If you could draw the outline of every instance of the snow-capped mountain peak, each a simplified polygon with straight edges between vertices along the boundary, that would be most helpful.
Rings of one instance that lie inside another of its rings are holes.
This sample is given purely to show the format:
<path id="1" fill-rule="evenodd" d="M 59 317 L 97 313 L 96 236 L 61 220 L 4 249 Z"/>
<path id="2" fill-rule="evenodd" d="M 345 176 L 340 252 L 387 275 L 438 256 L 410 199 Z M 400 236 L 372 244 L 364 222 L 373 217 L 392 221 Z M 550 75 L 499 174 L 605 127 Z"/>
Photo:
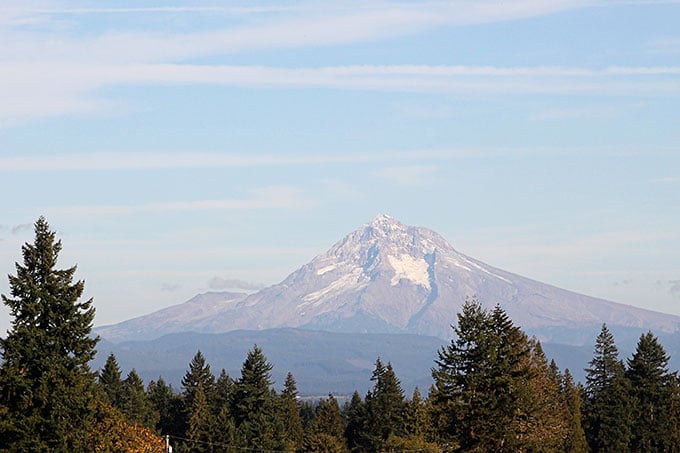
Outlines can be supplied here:
<path id="1" fill-rule="evenodd" d="M 676 331 L 680 325 L 680 318 L 623 305 L 570 292 L 492 267 L 456 251 L 442 236 L 427 228 L 408 226 L 385 214 L 381 214 L 335 243 L 331 248 L 291 274 L 282 282 L 250 295 L 228 295 L 225 303 L 217 304 L 211 295 L 212 306 L 201 319 L 195 303 L 176 306 L 114 326 L 99 329 L 99 334 L 108 338 L 140 336 L 144 331 L 159 332 L 158 326 L 164 326 L 164 333 L 191 330 L 222 332 L 239 329 L 259 329 L 279 327 L 303 327 L 312 329 L 351 332 L 404 332 L 449 337 L 458 312 L 466 298 L 475 297 L 487 306 L 501 304 L 514 321 L 526 328 L 543 328 L 600 324 L 632 326 L 664 331 Z M 192 312 L 184 316 L 185 309 Z"/>

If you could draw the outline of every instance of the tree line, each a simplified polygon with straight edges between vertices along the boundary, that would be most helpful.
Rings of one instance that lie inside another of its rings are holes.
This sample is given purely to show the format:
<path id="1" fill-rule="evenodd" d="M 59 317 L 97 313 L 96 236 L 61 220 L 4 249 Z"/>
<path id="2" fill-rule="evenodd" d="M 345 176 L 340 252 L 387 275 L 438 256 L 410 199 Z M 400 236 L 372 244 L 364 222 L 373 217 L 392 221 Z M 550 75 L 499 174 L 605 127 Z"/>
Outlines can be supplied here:
<path id="1" fill-rule="evenodd" d="M 680 452 L 680 379 L 668 367 L 669 356 L 652 332 L 642 335 L 631 358 L 620 361 L 613 335 L 603 324 L 583 384 L 575 383 L 568 369 L 561 371 L 554 361 L 548 361 L 539 342 L 517 327 L 499 305 L 489 310 L 475 300 L 466 301 L 453 328 L 453 340 L 439 350 L 431 369 L 433 384 L 424 395 L 417 387 L 407 398 L 392 364 L 377 357 L 371 378 L 372 388 L 363 396 L 356 392 L 342 404 L 332 394 L 313 402 L 299 398 L 295 377 L 289 372 L 281 390 L 275 391 L 271 377 L 272 366 L 256 344 L 247 354 L 239 376 L 231 377 L 223 370 L 216 376 L 200 351 L 192 359 L 177 391 L 161 378 L 145 385 L 134 369 L 123 378 L 115 355 L 110 355 L 102 369 L 94 373 L 88 365 L 94 355 L 97 339 L 90 336 L 94 313 L 91 300 L 79 302 L 84 283 L 72 281 L 76 267 L 60 270 L 55 267 L 61 244 L 42 217 L 35 224 L 35 242 L 23 246 L 23 264 L 16 264 L 16 275 L 9 277 L 11 296 L 1 296 L 13 315 L 12 326 L 5 339 L 0 339 L 0 451 L 17 452 L 32 451 L 165 452 L 164 437 L 168 435 L 175 453 L 249 451 L 290 452 L 375 452 L 380 451 L 469 452 Z"/>

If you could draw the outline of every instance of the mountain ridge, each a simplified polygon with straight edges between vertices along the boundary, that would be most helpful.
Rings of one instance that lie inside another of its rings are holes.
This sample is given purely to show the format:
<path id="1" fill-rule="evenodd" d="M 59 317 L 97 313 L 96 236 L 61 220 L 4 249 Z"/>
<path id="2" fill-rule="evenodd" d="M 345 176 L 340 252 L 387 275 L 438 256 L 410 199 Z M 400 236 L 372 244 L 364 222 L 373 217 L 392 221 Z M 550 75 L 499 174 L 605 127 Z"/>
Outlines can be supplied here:
<path id="1" fill-rule="evenodd" d="M 114 325 L 97 328 L 97 333 L 110 340 L 151 339 L 169 333 L 188 331 L 218 333 L 241 329 L 265 329 L 289 327 L 352 333 L 406 333 L 451 338 L 451 325 L 456 323 L 456 315 L 466 298 L 476 297 L 484 306 L 501 305 L 516 324 L 526 329 L 574 328 L 604 323 L 673 333 L 680 328 L 680 317 L 664 314 L 571 292 L 499 269 L 458 252 L 439 234 L 427 228 L 404 225 L 390 216 L 382 214 L 339 240 L 328 250 L 293 272 L 281 282 L 252 294 L 232 293 L 203 293 L 184 303 Z"/>

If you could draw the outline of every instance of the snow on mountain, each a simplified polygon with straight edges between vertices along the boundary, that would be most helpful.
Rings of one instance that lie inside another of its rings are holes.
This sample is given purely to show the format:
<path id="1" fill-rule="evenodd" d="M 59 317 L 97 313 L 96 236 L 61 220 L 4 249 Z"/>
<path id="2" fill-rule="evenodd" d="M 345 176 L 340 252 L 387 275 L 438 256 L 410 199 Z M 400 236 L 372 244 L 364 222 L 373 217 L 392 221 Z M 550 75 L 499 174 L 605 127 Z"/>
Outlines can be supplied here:
<path id="1" fill-rule="evenodd" d="M 501 305 L 515 322 L 526 329 L 591 326 L 605 322 L 610 325 L 674 332 L 680 328 L 680 318 L 590 297 L 564 290 L 495 268 L 458 252 L 440 235 L 426 228 L 404 225 L 388 215 L 379 215 L 288 276 L 284 281 L 253 294 L 209 293 L 179 305 L 119 324 L 98 329 L 100 336 L 113 340 L 156 337 L 168 333 L 184 331 L 223 332 L 240 329 L 258 329 L 293 327 L 342 332 L 379 332 L 412 333 L 449 338 L 452 334 L 451 325 L 456 323 L 456 314 L 467 298 L 475 297 L 486 306 Z"/>

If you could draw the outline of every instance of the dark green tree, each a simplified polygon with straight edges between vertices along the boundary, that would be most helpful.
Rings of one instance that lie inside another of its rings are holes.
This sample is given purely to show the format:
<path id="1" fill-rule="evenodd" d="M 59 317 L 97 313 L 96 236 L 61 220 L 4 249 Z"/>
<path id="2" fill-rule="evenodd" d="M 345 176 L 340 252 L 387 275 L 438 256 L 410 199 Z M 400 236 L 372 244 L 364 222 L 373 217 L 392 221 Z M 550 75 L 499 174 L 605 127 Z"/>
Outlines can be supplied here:
<path id="1" fill-rule="evenodd" d="M 322 398 L 316 408 L 316 415 L 308 434 L 322 434 L 330 436 L 341 442 L 344 442 L 344 432 L 345 428 L 339 405 L 337 401 L 330 393 L 326 399 Z"/>
<path id="2" fill-rule="evenodd" d="M 363 447 L 369 451 L 380 451 L 391 436 L 403 436 L 405 432 L 404 419 L 406 406 L 403 391 L 399 380 L 394 372 L 391 363 L 384 365 L 378 357 L 371 379 L 375 384 L 365 397 L 366 417 L 364 438 L 369 443 Z"/>
<path id="3" fill-rule="evenodd" d="M 582 392 L 580 388 L 575 385 L 569 369 L 565 369 L 563 377 L 561 391 L 566 402 L 569 415 L 569 421 L 567 434 L 564 444 L 564 449 L 565 453 L 588 453 L 588 446 L 582 424 Z"/>
<path id="4" fill-rule="evenodd" d="M 228 407 L 232 399 L 233 394 L 235 390 L 235 385 L 234 381 L 227 373 L 224 369 L 222 369 L 217 379 L 214 390 L 213 401 L 213 411 L 215 414 L 219 413 L 220 409 L 226 406 Z"/>
<path id="5" fill-rule="evenodd" d="M 487 409 L 491 407 L 490 392 L 484 386 L 483 379 L 488 374 L 493 345 L 490 336 L 490 322 L 488 314 L 476 300 L 467 300 L 458 316 L 458 325 L 453 327 L 455 337 L 447 347 L 442 347 L 438 352 L 437 367 L 432 369 L 432 375 L 435 383 L 430 392 L 431 407 L 434 425 L 438 428 L 438 436 L 441 442 L 453 446 L 462 444 L 469 449 L 479 442 L 478 419 L 485 420 Z"/>
<path id="6" fill-rule="evenodd" d="M 184 435 L 182 421 L 183 402 L 180 396 L 173 390 L 172 386 L 166 383 L 161 376 L 157 381 L 151 381 L 147 387 L 147 395 L 152 406 L 159 415 L 158 421 L 156 425 L 156 430 L 163 435 L 169 434 L 174 436 L 183 437 Z"/>
<path id="7" fill-rule="evenodd" d="M 672 410 L 673 386 L 674 381 L 672 374 L 668 369 L 669 358 L 656 336 L 650 332 L 640 337 L 632 358 L 628 360 L 628 368 L 626 375 L 630 381 L 633 406 L 633 417 L 631 447 L 632 451 L 645 453 L 656 452 L 674 451 L 678 449 L 674 437 L 674 431 L 678 423 Z"/>
<path id="8" fill-rule="evenodd" d="M 586 369 L 586 377 L 584 415 L 584 429 L 589 446 L 592 451 L 607 453 L 624 453 L 630 451 L 632 417 L 630 396 L 630 384 L 624 373 L 624 365 L 618 358 L 618 352 L 613 335 L 604 324 L 596 340 L 593 360 L 589 361 L 590 367 Z"/>
<path id="9" fill-rule="evenodd" d="M 200 384 L 207 399 L 213 397 L 213 392 L 215 385 L 215 378 L 200 349 L 192 359 L 189 365 L 189 368 L 182 379 L 181 383 L 184 390 L 183 395 L 185 399 L 186 406 L 189 412 L 194 400 L 196 390 Z"/>
<path id="10" fill-rule="evenodd" d="M 302 420 L 300 416 L 300 406 L 298 400 L 298 393 L 296 380 L 293 375 L 289 372 L 284 383 L 284 387 L 279 399 L 279 413 L 281 417 L 281 424 L 283 429 L 284 437 L 285 449 L 291 451 L 302 445 L 304 434 Z"/>
<path id="11" fill-rule="evenodd" d="M 455 335 L 449 346 L 439 351 L 437 365 L 431 372 L 436 383 L 430 396 L 434 425 L 438 427 L 440 440 L 451 448 L 459 446 L 466 451 L 518 451 L 525 448 L 518 430 L 523 412 L 522 405 L 526 403 L 527 383 L 532 375 L 530 356 L 531 352 L 526 335 L 514 324 L 499 306 L 489 313 L 475 300 L 467 300 L 458 316 L 458 325 L 454 327 Z"/>
<path id="12" fill-rule="evenodd" d="M 256 345 L 248 353 L 241 369 L 241 376 L 236 383 L 232 400 L 231 411 L 239 437 L 246 448 L 277 449 L 279 442 L 276 426 L 276 416 L 274 408 L 274 400 L 270 388 L 272 384 L 271 377 L 272 366 L 267 360 L 262 350 Z"/>
<path id="13" fill-rule="evenodd" d="M 134 425 L 142 425 L 154 429 L 159 418 L 159 414 L 155 409 L 145 391 L 143 381 L 133 368 L 122 383 L 121 396 L 121 405 L 119 408 L 128 422 Z"/>
<path id="14" fill-rule="evenodd" d="M 77 267 L 56 269 L 57 259 L 62 246 L 42 216 L 35 224 L 35 241 L 22 246 L 23 264 L 16 263 L 16 275 L 9 277 L 10 297 L 3 295 L 2 299 L 12 315 L 12 326 L 6 338 L 0 340 L 3 361 L 0 367 L 0 407 L 4 411 L 0 423 L 0 451 L 45 451 L 60 452 L 85 450 L 84 444 L 89 436 L 89 429 L 96 389 L 95 375 L 87 366 L 94 356 L 97 339 L 90 336 L 95 311 L 91 299 L 79 303 L 85 285 L 82 281 L 72 282 Z"/>
<path id="15" fill-rule="evenodd" d="M 419 436 L 423 437 L 429 434 L 431 429 L 428 412 L 427 403 L 422 396 L 420 391 L 417 386 L 413 392 L 411 400 L 406 403 L 405 418 L 405 430 L 408 435 L 413 436 Z"/>
<path id="16" fill-rule="evenodd" d="M 121 378 L 121 372 L 115 356 L 112 352 L 107 358 L 104 366 L 100 371 L 98 378 L 98 385 L 103 394 L 106 401 L 114 407 L 120 410 L 122 407 L 122 394 L 123 382 Z"/>
<path id="17" fill-rule="evenodd" d="M 192 404 L 189 416 L 187 432 L 187 438 L 191 440 L 190 447 L 190 451 L 198 453 L 211 452 L 209 445 L 211 441 L 211 415 L 202 382 L 199 381 L 193 392 Z"/>
<path id="18" fill-rule="evenodd" d="M 343 413 L 346 423 L 344 434 L 348 447 L 352 451 L 360 451 L 361 447 L 364 443 L 363 438 L 364 433 L 366 430 L 366 408 L 363 400 L 358 391 L 355 391 L 350 401 L 345 407 Z"/>
<path id="19" fill-rule="evenodd" d="M 210 426 L 211 432 L 210 438 L 212 443 L 219 445 L 235 445 L 236 441 L 236 431 L 231 413 L 230 402 L 233 396 L 235 384 L 232 378 L 222 369 L 215 386 L 213 401 L 209 403 L 212 413 L 213 420 Z"/>

